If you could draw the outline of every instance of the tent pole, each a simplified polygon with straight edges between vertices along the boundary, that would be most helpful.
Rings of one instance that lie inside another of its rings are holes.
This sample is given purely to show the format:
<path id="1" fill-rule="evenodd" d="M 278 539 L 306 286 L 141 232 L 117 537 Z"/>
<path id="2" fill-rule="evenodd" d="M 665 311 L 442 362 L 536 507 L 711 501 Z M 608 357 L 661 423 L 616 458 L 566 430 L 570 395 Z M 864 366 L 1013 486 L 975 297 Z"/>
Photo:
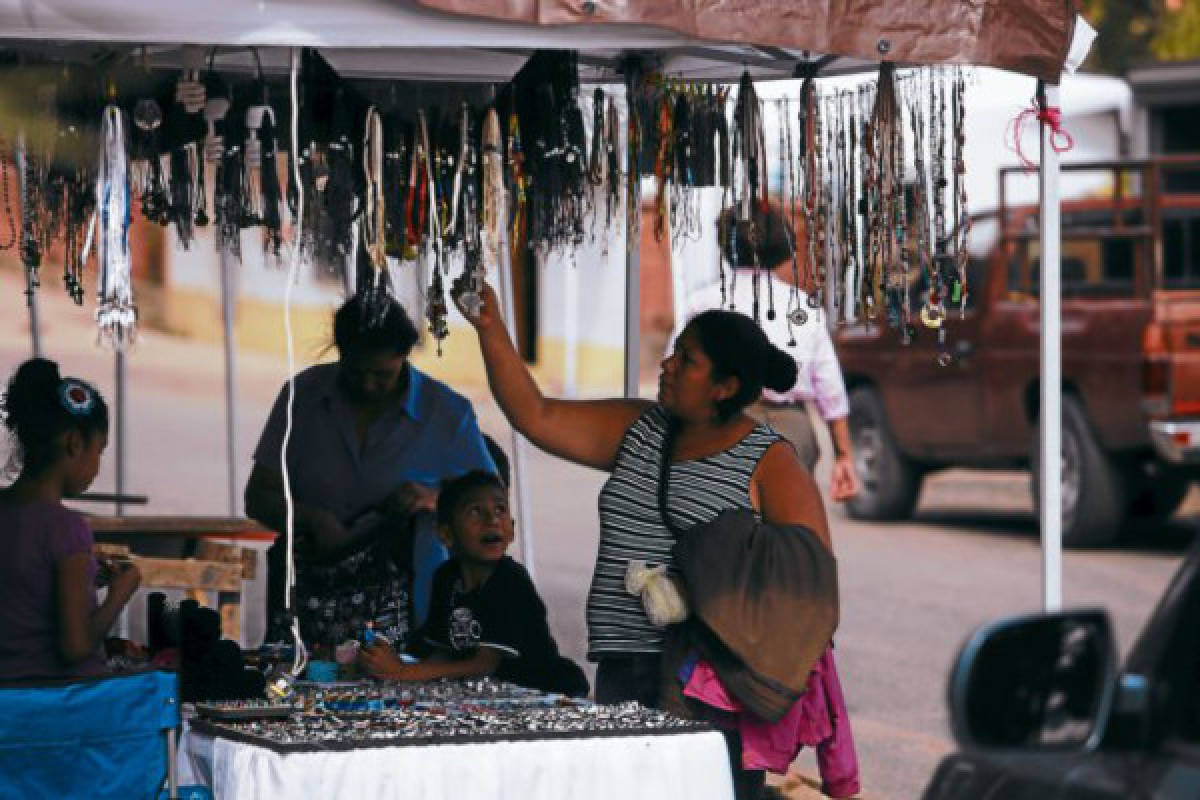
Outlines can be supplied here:
<path id="1" fill-rule="evenodd" d="M 534 528 L 528 493 L 527 468 L 525 438 L 514 428 L 512 434 L 512 446 L 513 487 L 515 491 L 517 516 L 520 526 L 521 561 L 532 578 L 536 578 L 534 536 Z M 515 311 L 514 286 L 511 248 L 508 239 L 507 225 L 500 225 L 501 233 L 499 248 L 499 267 L 500 300 L 508 332 L 515 346 L 519 349 Z"/>
<path id="2" fill-rule="evenodd" d="M 42 356 L 39 318 L 36 288 L 33 284 L 32 275 L 26 267 L 26 292 L 32 353 L 32 357 L 37 358 Z M 17 137 L 15 151 L 15 163 L 18 174 L 18 180 L 21 202 L 21 219 L 24 220 L 25 209 L 24 205 L 27 191 L 26 146 L 25 134 L 22 130 Z M 20 238 L 24 233 L 24 228 L 22 223 L 22 229 L 18 238 L 18 252 L 21 252 Z"/>
<path id="3" fill-rule="evenodd" d="M 579 279 L 577 262 L 573 257 L 570 264 L 564 264 L 565 272 L 563 279 L 564 303 L 564 342 L 563 393 L 565 397 L 574 399 L 578 393 L 579 331 Z"/>
<path id="4" fill-rule="evenodd" d="M 234 293 L 233 280 L 234 258 L 228 247 L 221 247 L 219 253 L 222 309 L 225 380 L 226 450 L 228 487 L 228 512 L 230 517 L 238 516 L 238 487 L 236 461 L 236 376 L 234 322 Z"/>
<path id="5" fill-rule="evenodd" d="M 126 421 L 127 392 L 125 352 L 118 348 L 115 352 L 115 427 L 116 431 L 115 442 L 115 512 L 118 517 L 124 515 L 124 503 L 122 499 L 125 495 L 126 485 L 127 426 Z"/>
<path id="6" fill-rule="evenodd" d="M 1062 545 L 1061 442 L 1062 430 L 1061 356 L 1061 209 L 1059 156 L 1052 145 L 1053 130 L 1043 121 L 1040 126 L 1040 310 L 1041 324 L 1040 351 L 1041 369 L 1040 392 L 1040 499 L 1040 523 L 1043 557 L 1043 607 L 1045 611 L 1058 611 L 1062 605 Z M 1039 81 L 1037 96 L 1042 108 L 1059 107 L 1059 87 Z"/>

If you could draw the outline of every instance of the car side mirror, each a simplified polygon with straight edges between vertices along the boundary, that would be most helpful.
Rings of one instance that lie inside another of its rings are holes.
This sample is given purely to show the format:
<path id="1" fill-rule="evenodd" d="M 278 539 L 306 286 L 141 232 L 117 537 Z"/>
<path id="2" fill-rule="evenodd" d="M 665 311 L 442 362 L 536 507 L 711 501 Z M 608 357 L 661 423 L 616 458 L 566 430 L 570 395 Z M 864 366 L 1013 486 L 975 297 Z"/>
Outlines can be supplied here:
<path id="1" fill-rule="evenodd" d="M 964 749 L 1015 749 L 1064 750 L 1091 749 L 1098 744 L 1107 721 L 1115 689 L 1116 657 L 1110 621 L 1104 611 L 1089 610 L 1012 617 L 985 626 L 972 635 L 960 652 L 949 686 L 949 704 L 955 737 Z"/>

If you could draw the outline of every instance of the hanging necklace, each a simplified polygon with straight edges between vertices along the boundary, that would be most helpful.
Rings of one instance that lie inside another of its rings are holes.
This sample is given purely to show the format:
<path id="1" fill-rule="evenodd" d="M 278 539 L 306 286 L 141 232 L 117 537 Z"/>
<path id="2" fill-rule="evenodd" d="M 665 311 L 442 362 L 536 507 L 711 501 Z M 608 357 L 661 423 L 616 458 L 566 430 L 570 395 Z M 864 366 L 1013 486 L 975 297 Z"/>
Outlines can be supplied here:
<path id="1" fill-rule="evenodd" d="M 665 90 L 660 93 L 657 123 L 658 145 L 655 161 L 655 172 L 657 191 L 656 213 L 654 233 L 656 241 L 661 243 L 666 233 L 669 215 L 668 204 L 668 186 L 671 178 L 670 173 L 673 159 L 671 153 L 672 135 L 671 131 L 672 119 L 669 93 Z"/>
<path id="2" fill-rule="evenodd" d="M 465 131 L 468 145 L 463 157 L 466 162 L 461 221 L 464 246 L 464 269 L 461 277 L 463 289 L 461 300 L 468 316 L 477 317 L 482 307 L 482 296 L 485 277 L 483 257 L 484 246 L 482 241 L 483 233 L 480 223 L 480 211 L 477 192 L 479 184 L 477 177 L 479 162 L 470 123 L 471 117 L 468 107 L 464 103 L 461 123 Z"/>
<path id="3" fill-rule="evenodd" d="M 508 121 L 508 163 L 510 176 L 509 184 L 512 188 L 513 198 L 510 225 L 511 229 L 510 246 L 515 250 L 524 239 L 523 234 L 525 225 L 526 189 L 525 156 L 522 148 L 521 135 L 518 117 L 515 111 L 510 114 Z"/>
<path id="4" fill-rule="evenodd" d="M 9 250 L 15 246 L 17 238 L 17 227 L 12 208 L 9 173 L 10 153 L 7 143 L 0 137 L 0 181 L 2 185 L 3 211 L 8 224 L 8 241 L 0 244 L 0 251 Z"/>
<path id="5" fill-rule="evenodd" d="M 625 168 L 626 193 L 625 197 L 626 225 L 626 244 L 627 252 L 632 252 L 640 247 L 641 219 L 641 199 L 640 188 L 641 174 L 642 140 L 641 106 L 644 92 L 644 78 L 635 66 L 626 71 L 626 95 L 628 99 Z"/>
<path id="6" fill-rule="evenodd" d="M 121 351 L 133 341 L 136 329 L 137 312 L 133 302 L 128 234 L 130 225 L 130 191 L 122 113 L 114 104 L 105 108 L 102 120 L 103 153 L 96 177 L 96 191 L 98 207 L 98 223 L 96 233 L 99 281 L 99 298 L 96 316 L 101 343 Z"/>
<path id="7" fill-rule="evenodd" d="M 729 219 L 733 223 L 727 231 L 723 226 L 718 226 L 718 243 L 717 262 L 720 284 L 721 307 L 724 308 L 729 300 L 727 281 L 724 265 L 724 254 L 736 252 L 729 249 L 736 226 L 736 217 L 730 208 L 729 199 L 731 188 L 729 142 L 729 131 L 726 106 L 727 90 L 723 88 L 717 91 L 714 103 L 714 126 L 716 130 L 717 163 L 718 167 L 716 177 L 721 189 L 721 209 L 718 219 L 723 220 Z"/>
<path id="8" fill-rule="evenodd" d="M 482 136 L 482 151 L 483 171 L 481 216 L 482 255 L 485 268 L 499 268 L 499 248 L 506 219 L 504 209 L 505 197 L 502 140 L 499 117 L 495 108 L 489 108 L 485 115 Z"/>
<path id="9" fill-rule="evenodd" d="M 363 142 L 364 198 L 364 211 L 360 224 L 362 247 L 370 273 L 360 267 L 357 281 L 367 303 L 368 317 L 372 319 L 385 307 L 381 301 L 386 296 L 387 270 L 385 231 L 387 215 L 386 198 L 384 191 L 384 176 L 383 131 L 382 118 L 377 108 L 372 105 L 367 109 Z"/>
<path id="10" fill-rule="evenodd" d="M 965 176 L 965 80 L 964 71 L 957 67 L 954 97 L 954 174 L 955 182 L 956 254 L 957 279 L 953 285 L 950 300 L 959 304 L 960 316 L 964 316 L 969 288 L 967 284 L 967 266 L 969 255 L 967 243 L 971 227 L 971 221 L 967 206 L 967 192 Z"/>
<path id="11" fill-rule="evenodd" d="M 599 187 L 605 185 L 608 162 L 605 152 L 607 141 L 605 106 L 605 97 L 603 89 L 597 88 L 593 91 L 592 108 L 593 113 L 592 132 L 592 138 L 588 163 L 588 175 L 589 181 L 593 187 Z"/>
<path id="12" fill-rule="evenodd" d="M 33 295 L 40 286 L 40 269 L 42 249 L 39 210 L 41 206 L 40 191 L 40 177 L 35 158 L 27 145 L 24 154 L 24 181 L 21 212 L 21 259 L 26 271 L 27 284 L 26 295 L 31 303 Z"/>
<path id="13" fill-rule="evenodd" d="M 606 195 L 606 225 L 608 229 L 612 228 L 615 213 L 619 210 L 620 196 L 620 172 L 618 163 L 619 125 L 619 115 L 614 98 L 610 97 L 607 100 L 607 109 L 605 127 L 605 149 L 607 190 Z"/>
<path id="14" fill-rule="evenodd" d="M 857 212 L 854 194 L 853 165 L 852 161 L 854 146 L 853 131 L 847 92 L 841 92 L 838 96 L 837 116 L 839 128 L 838 139 L 840 186 L 840 249 L 842 260 L 841 268 L 838 272 L 843 284 L 835 296 L 835 308 L 841 308 L 841 315 L 836 319 L 845 319 L 844 301 L 847 288 L 855 286 L 856 254 L 856 240 L 855 219 Z"/>
<path id="15" fill-rule="evenodd" d="M 470 133 L 470 108 L 465 102 L 461 104 L 458 123 L 458 158 L 454 173 L 450 202 L 450 217 L 447 230 L 445 234 L 448 239 L 453 240 L 460 235 L 462 225 L 460 209 L 463 202 L 464 182 L 469 159 L 469 151 L 471 146 Z"/>
<path id="16" fill-rule="evenodd" d="M 793 328 L 798 318 L 796 312 L 800 310 L 801 301 L 799 285 L 800 281 L 798 255 L 793 227 L 797 216 L 797 175 L 791 121 L 792 121 L 789 98 L 785 96 L 782 101 L 781 118 L 781 128 L 785 136 L 783 150 L 787 166 L 786 170 L 788 197 L 788 220 L 783 227 L 792 261 L 792 283 L 789 293 L 787 317 L 788 347 L 796 347 L 796 342 Z"/>
<path id="17" fill-rule="evenodd" d="M 448 334 L 447 316 L 448 312 L 441 268 L 441 254 L 442 242 L 439 216 L 435 209 L 437 203 L 431 202 L 428 216 L 429 226 L 425 249 L 432 253 L 432 280 L 428 296 L 426 309 L 430 333 L 436 341 L 438 357 L 442 355 L 442 342 Z M 426 152 L 431 152 L 428 126 L 424 110 L 418 110 L 418 123 L 421 142 Z M 431 195 L 434 192 L 434 167 L 429 158 L 425 158 L 425 178 L 430 186 Z"/>

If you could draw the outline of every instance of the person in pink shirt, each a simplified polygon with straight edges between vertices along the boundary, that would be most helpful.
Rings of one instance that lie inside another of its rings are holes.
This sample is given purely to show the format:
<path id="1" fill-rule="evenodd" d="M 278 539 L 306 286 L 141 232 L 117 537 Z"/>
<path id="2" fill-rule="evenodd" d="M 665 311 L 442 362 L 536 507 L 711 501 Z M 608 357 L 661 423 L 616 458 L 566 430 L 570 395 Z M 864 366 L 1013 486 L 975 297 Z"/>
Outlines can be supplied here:
<path id="1" fill-rule="evenodd" d="M 3 401 L 4 421 L 14 440 L 14 461 L 21 469 L 13 484 L 0 490 L 0 681 L 67 678 L 107 673 L 101 646 L 111 626 L 140 583 L 140 574 L 134 565 L 113 565 L 106 598 L 98 604 L 96 592 L 97 565 L 93 553 L 93 534 L 85 518 L 61 505 L 63 499 L 84 492 L 96 476 L 108 433 L 108 413 L 103 399 L 93 387 L 77 378 L 63 378 L 54 362 L 38 358 L 23 362 L 9 383 Z"/>
<path id="2" fill-rule="evenodd" d="M 823 311 L 808 308 L 806 291 L 798 289 L 799 303 L 809 317 L 803 325 L 789 325 L 788 312 L 792 294 L 792 245 L 794 234 L 781 213 L 774 206 L 765 214 L 757 215 L 755 235 L 751 238 L 747 224 L 738 224 L 738 235 L 733 235 L 733 215 L 727 212 L 718 219 L 718 241 L 723 242 L 722 255 L 733 267 L 732 279 L 727 277 L 724 306 L 720 284 L 713 284 L 687 295 L 687 319 L 704 310 L 722 307 L 749 315 L 753 313 L 755 273 L 754 263 L 758 263 L 759 325 L 772 343 L 794 357 L 799 375 L 793 387 L 784 393 L 764 390 L 762 399 L 749 407 L 747 413 L 776 430 L 791 442 L 802 462 L 812 473 L 820 457 L 820 448 L 810 417 L 810 406 L 827 424 L 835 453 L 829 494 L 832 500 L 842 503 L 857 494 L 860 485 L 854 465 L 848 419 L 849 407 L 845 385 Z M 775 319 L 768 319 L 768 298 L 774 296 Z M 753 251 L 747 243 L 752 240 L 756 242 Z"/>

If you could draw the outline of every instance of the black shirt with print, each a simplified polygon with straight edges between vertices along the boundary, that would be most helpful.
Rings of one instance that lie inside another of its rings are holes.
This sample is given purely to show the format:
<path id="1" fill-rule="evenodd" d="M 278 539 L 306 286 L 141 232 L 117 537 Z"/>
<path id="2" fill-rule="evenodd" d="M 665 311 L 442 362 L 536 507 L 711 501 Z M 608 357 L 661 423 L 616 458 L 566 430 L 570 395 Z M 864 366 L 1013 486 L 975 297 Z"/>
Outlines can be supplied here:
<path id="1" fill-rule="evenodd" d="M 458 562 L 454 558 L 443 564 L 434 575 L 430 613 L 418 640 L 455 657 L 469 657 L 480 647 L 491 647 L 504 657 L 495 674 L 496 678 L 532 688 L 576 696 L 586 696 L 588 689 L 586 678 L 577 664 L 560 655 L 548 626 L 546 609 L 524 567 L 506 555 L 500 560 L 487 580 L 473 591 L 465 592 Z"/>

